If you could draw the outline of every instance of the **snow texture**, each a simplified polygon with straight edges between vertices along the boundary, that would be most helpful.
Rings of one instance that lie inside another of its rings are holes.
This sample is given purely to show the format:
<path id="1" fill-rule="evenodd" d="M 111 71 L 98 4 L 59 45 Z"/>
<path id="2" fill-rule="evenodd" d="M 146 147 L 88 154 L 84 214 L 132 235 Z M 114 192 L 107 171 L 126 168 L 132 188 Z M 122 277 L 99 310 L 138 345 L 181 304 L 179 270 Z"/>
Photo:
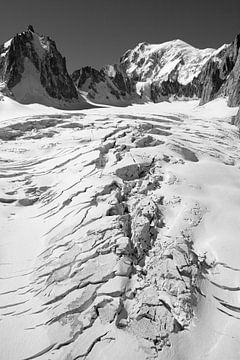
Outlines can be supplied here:
<path id="1" fill-rule="evenodd" d="M 0 346 L 1 360 L 39 359 L 44 360 L 111 360 L 145 360 L 149 359 L 170 360 L 238 360 L 240 351 L 239 293 L 240 173 L 240 146 L 238 129 L 230 123 L 238 108 L 227 108 L 225 100 L 219 99 L 200 107 L 196 101 L 138 105 L 121 108 L 110 107 L 71 112 L 57 110 L 39 105 L 21 105 L 4 97 L 0 102 L 0 208 L 1 226 L 0 285 Z"/>

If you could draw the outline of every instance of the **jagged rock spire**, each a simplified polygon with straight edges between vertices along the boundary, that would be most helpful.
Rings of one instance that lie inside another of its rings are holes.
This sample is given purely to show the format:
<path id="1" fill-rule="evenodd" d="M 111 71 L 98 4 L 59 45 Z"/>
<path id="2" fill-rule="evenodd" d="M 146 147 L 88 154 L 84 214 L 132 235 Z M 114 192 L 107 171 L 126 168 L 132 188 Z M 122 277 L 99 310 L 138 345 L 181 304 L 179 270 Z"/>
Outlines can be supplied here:
<path id="1" fill-rule="evenodd" d="M 28 25 L 27 31 L 28 30 L 32 32 L 34 32 L 34 29 L 32 25 Z"/>

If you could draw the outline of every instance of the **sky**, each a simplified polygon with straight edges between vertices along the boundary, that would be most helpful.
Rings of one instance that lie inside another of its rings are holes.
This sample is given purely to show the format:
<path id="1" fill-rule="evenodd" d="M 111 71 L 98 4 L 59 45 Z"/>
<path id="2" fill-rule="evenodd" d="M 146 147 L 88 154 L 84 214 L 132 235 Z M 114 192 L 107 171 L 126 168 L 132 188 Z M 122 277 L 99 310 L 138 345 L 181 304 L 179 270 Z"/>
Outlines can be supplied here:
<path id="1" fill-rule="evenodd" d="M 170 40 L 179 39 L 183 40 L 198 48 L 212 47 L 216 48 L 233 40 L 236 34 L 240 33 L 240 0 L 124 0 L 0 0 L 1 9 L 0 32 L 0 45 L 17 33 L 26 30 L 28 25 L 32 24 L 36 32 L 50 36 L 56 43 L 59 50 L 66 59 L 69 72 L 88 65 L 99 68 L 105 65 L 118 62 L 125 51 L 136 46 L 139 42 L 160 43 Z"/>

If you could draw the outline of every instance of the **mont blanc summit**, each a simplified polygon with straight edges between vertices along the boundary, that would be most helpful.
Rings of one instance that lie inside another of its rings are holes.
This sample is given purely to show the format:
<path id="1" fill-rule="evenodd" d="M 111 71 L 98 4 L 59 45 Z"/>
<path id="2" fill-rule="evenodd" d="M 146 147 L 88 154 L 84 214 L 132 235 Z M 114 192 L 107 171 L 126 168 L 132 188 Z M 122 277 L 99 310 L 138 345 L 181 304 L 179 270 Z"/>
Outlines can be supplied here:
<path id="1" fill-rule="evenodd" d="M 239 284 L 240 264 L 240 141 L 239 137 L 240 115 L 240 69 L 239 34 L 232 42 L 217 49 L 197 49 L 181 40 L 174 40 L 155 45 L 144 42 L 125 52 L 117 63 L 98 69 L 86 65 L 69 74 L 65 59 L 59 52 L 54 41 L 35 32 L 31 24 L 26 30 L 14 36 L 0 47 L 0 341 L 0 360 L 203 360 L 240 360 L 240 288 Z"/>

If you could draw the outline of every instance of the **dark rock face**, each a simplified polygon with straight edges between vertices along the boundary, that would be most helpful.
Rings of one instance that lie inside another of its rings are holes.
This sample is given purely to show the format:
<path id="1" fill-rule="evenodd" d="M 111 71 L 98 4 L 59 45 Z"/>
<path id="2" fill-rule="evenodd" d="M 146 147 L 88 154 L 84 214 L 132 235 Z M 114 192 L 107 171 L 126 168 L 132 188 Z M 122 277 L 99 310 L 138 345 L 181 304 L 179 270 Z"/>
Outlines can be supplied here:
<path id="1" fill-rule="evenodd" d="M 90 84 L 94 83 L 98 83 L 102 81 L 105 81 L 105 78 L 103 73 L 89 66 L 87 66 L 73 72 L 73 73 L 71 76 L 77 88 L 82 89 L 87 80 L 90 80 Z"/>
<path id="2" fill-rule="evenodd" d="M 97 70 L 91 67 L 84 67 L 78 70 L 74 71 L 71 76 L 75 85 L 79 90 L 87 92 L 89 99 L 100 103 L 129 102 L 132 94 L 134 97 L 134 90 L 130 80 L 124 71 L 121 66 L 115 65 L 109 65 L 99 70 Z"/>
<path id="3" fill-rule="evenodd" d="M 104 73 L 111 79 L 113 83 L 120 91 L 122 96 L 124 96 L 127 94 L 131 94 L 133 90 L 132 84 L 131 81 L 125 72 L 121 65 L 115 65 L 111 66 L 108 66 L 103 69 Z"/>
<path id="4" fill-rule="evenodd" d="M 17 94 L 14 94 L 14 90 L 17 85 L 21 85 L 25 71 L 26 73 L 27 81 L 31 82 L 33 87 L 36 85 L 36 93 L 39 86 L 45 90 L 48 97 L 64 102 L 73 101 L 77 101 L 79 98 L 78 93 L 73 82 L 66 69 L 66 61 L 57 50 L 55 42 L 50 39 L 49 37 L 41 36 L 35 33 L 33 27 L 29 24 L 28 30 L 16 35 L 11 41 L 7 50 L 5 45 L 0 46 L 0 54 L 4 54 L 0 58 L 0 81 L 4 82 L 9 90 L 13 92 L 17 101 L 28 103 L 28 96 L 26 95 L 24 100 L 19 99 Z M 26 90 L 26 81 L 22 91 L 31 92 Z"/>
<path id="5" fill-rule="evenodd" d="M 32 25 L 28 25 L 27 31 L 28 30 L 32 32 L 34 32 L 34 29 Z"/>
<path id="6" fill-rule="evenodd" d="M 196 50 L 196 54 L 186 43 L 177 40 L 171 44 L 172 48 L 168 45 L 159 50 L 151 50 L 151 45 L 144 43 L 138 45 L 135 49 L 129 50 L 121 57 L 119 65 L 107 66 L 99 71 L 89 67 L 83 68 L 73 73 L 72 78 L 77 88 L 88 92 L 88 96 L 94 101 L 103 102 L 100 94 L 103 89 L 110 103 L 114 97 L 119 102 L 132 98 L 132 102 L 140 102 L 149 101 L 158 102 L 172 98 L 180 98 L 189 99 L 196 98 L 200 99 L 200 104 L 204 104 L 219 96 L 229 96 L 229 106 L 237 106 L 240 102 L 240 58 L 239 54 L 240 36 L 237 36 L 232 44 L 224 46 L 216 51 L 209 49 L 209 59 L 207 53 L 204 54 Z M 185 70 L 187 78 L 190 71 L 193 75 L 190 81 L 182 81 L 182 75 Z M 168 64 L 171 66 L 165 76 L 161 75 L 162 68 Z M 189 52 L 191 58 L 186 57 L 186 52 Z M 205 55 L 206 62 L 203 60 Z"/>
<path id="7" fill-rule="evenodd" d="M 201 95 L 202 89 L 202 85 L 199 79 L 194 77 L 193 81 L 185 85 L 181 84 L 176 80 L 174 81 L 171 80 L 163 81 L 160 85 L 159 82 L 153 82 L 151 85 L 151 97 L 152 101 L 156 103 L 163 100 L 169 99 L 170 96 L 174 96 L 188 98 L 195 98 L 195 97 L 199 98 Z"/>
<path id="8" fill-rule="evenodd" d="M 240 44 L 240 35 L 237 35 L 235 39 L 231 45 L 220 53 L 218 59 L 213 58 L 208 61 L 206 65 L 203 69 L 200 77 L 203 84 L 203 87 L 200 104 L 203 104 L 219 96 L 223 95 L 225 96 L 229 96 L 228 106 L 236 106 L 240 104 L 240 54 L 239 50 Z"/>
<path id="9" fill-rule="evenodd" d="M 231 73 L 227 82 L 227 91 L 226 91 L 229 96 L 228 105 L 231 106 L 235 106 L 240 105 L 240 50 L 238 53 L 238 56 L 233 69 Z M 239 38 L 240 40 L 240 35 Z"/>
<path id="10" fill-rule="evenodd" d="M 232 122 L 232 124 L 238 126 L 240 129 L 240 106 L 237 114 L 237 115 L 233 117 Z"/>
<path id="11" fill-rule="evenodd" d="M 160 75 L 162 67 L 166 65 L 166 53 L 169 49 L 158 50 L 149 54 L 148 49 L 152 46 L 146 43 L 139 44 L 134 50 L 129 50 L 121 57 L 119 65 L 110 66 L 98 71 L 91 68 L 84 68 L 74 73 L 72 77 L 77 87 L 88 92 L 90 98 L 96 101 L 97 95 L 101 90 L 98 84 L 106 84 L 105 92 L 108 92 L 121 102 L 127 96 L 132 98 L 132 102 L 140 102 L 149 101 L 158 102 L 172 98 L 180 98 L 189 99 L 196 98 L 200 99 L 200 104 L 204 104 L 214 99 L 219 96 L 228 96 L 229 100 L 228 102 L 229 106 L 236 106 L 240 104 L 240 35 L 238 35 L 232 43 L 212 52 L 207 61 L 201 63 L 196 52 L 196 60 L 194 53 L 189 63 L 190 69 L 194 75 L 191 80 L 187 82 L 181 81 L 181 77 L 183 72 L 182 67 L 186 64 L 186 75 L 189 70 L 187 61 L 189 61 L 185 56 L 184 50 L 181 48 L 187 45 L 177 39 L 176 44 L 175 56 L 173 59 L 171 51 L 169 53 L 170 59 L 168 63 L 170 64 L 170 70 L 162 79 Z M 194 69 L 193 62 L 200 70 L 194 74 Z M 88 81 L 88 89 L 85 88 Z M 140 84 L 145 84 L 142 88 Z M 191 50 L 188 50 L 192 56 Z"/>
<path id="12" fill-rule="evenodd" d="M 88 66 L 75 71 L 70 77 L 67 71 L 65 58 L 58 52 L 55 42 L 48 37 L 41 36 L 35 32 L 33 26 L 29 25 L 26 31 L 18 34 L 10 41 L 0 46 L 0 81 L 6 85 L 3 90 L 7 96 L 12 96 L 18 101 L 24 103 L 38 102 L 47 105 L 63 108 L 79 108 L 86 107 L 86 103 L 80 95 L 80 91 L 87 93 L 87 97 L 95 103 L 117 105 L 126 105 L 148 101 L 158 102 L 174 98 L 192 99 L 196 98 L 200 99 L 200 104 L 204 104 L 220 96 L 228 96 L 228 106 L 240 106 L 240 35 L 237 35 L 232 43 L 223 47 L 216 51 L 212 49 L 200 50 L 194 48 L 180 40 L 176 40 L 158 45 L 151 45 L 147 43 L 142 43 L 132 50 L 128 50 L 121 58 L 119 64 L 105 66 L 100 71 Z M 76 107 L 75 105 L 85 102 L 84 106 Z"/>
<path id="13" fill-rule="evenodd" d="M 206 65 L 201 74 L 202 84 L 202 92 L 200 95 L 201 99 L 200 104 L 204 104 L 209 101 L 213 100 L 216 95 L 220 89 L 224 81 L 221 77 L 219 68 L 218 63 L 211 60 Z"/>

